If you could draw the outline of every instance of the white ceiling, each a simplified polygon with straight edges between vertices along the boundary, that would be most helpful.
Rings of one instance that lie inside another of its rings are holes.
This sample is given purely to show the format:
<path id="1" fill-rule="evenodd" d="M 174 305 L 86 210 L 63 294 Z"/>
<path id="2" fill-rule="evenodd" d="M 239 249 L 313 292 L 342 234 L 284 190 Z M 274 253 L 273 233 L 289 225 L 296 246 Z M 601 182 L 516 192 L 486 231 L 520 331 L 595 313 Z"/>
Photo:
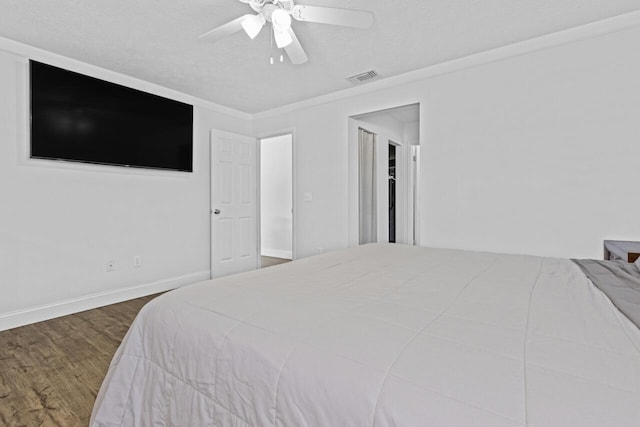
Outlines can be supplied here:
<path id="1" fill-rule="evenodd" d="M 420 113 L 419 104 L 407 105 L 409 106 L 397 107 L 393 109 L 387 110 L 389 115 L 395 119 L 405 124 L 410 123 L 414 123 L 419 121 Z"/>
<path id="2" fill-rule="evenodd" d="M 294 22 L 293 26 L 310 59 L 305 65 L 294 66 L 288 63 L 269 65 L 271 49 L 269 31 L 263 31 L 253 42 L 242 32 L 214 44 L 198 40 L 198 35 L 252 10 L 237 0 L 1 0 L 0 5 L 0 36 L 154 83 L 245 112 L 254 113 L 351 87 L 346 77 L 374 68 L 385 78 L 468 55 L 640 9 L 640 0 L 306 0 L 298 0 L 300 4 L 372 10 L 377 22 L 367 31 L 312 23 Z"/>

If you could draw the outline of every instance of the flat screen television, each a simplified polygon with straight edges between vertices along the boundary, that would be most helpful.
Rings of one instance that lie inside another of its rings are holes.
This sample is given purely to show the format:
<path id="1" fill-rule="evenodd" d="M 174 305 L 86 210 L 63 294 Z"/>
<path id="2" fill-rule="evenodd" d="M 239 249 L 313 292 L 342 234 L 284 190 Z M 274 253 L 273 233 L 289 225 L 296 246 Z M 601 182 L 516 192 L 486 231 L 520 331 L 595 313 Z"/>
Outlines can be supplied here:
<path id="1" fill-rule="evenodd" d="M 173 100 L 34 61 L 30 61 L 31 158 L 49 159 L 142 168 L 149 168 L 193 172 L 193 106 Z"/>

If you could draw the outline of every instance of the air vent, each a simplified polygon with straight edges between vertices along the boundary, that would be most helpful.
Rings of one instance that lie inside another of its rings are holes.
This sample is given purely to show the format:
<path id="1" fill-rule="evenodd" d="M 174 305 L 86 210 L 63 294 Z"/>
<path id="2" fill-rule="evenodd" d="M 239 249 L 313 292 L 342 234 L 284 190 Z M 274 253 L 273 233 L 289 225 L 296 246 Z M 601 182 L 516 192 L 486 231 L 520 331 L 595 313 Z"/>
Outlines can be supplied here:
<path id="1" fill-rule="evenodd" d="M 374 70 L 370 70 L 347 78 L 351 83 L 356 85 L 368 82 L 369 81 L 379 78 L 381 76 Z"/>

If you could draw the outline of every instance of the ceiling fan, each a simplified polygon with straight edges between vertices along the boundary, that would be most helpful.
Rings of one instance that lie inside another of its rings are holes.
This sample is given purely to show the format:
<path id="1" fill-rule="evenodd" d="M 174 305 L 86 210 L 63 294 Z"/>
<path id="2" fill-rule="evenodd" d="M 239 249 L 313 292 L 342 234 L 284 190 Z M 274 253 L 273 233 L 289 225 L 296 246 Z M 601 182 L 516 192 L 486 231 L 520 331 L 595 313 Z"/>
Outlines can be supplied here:
<path id="1" fill-rule="evenodd" d="M 292 20 L 321 23 L 362 29 L 369 28 L 374 22 L 374 15 L 371 11 L 300 5 L 296 5 L 293 0 L 238 0 L 244 3 L 248 3 L 257 14 L 247 14 L 211 30 L 199 36 L 200 39 L 215 42 L 243 29 L 252 40 L 256 37 L 267 22 L 271 23 L 273 30 L 273 37 L 278 48 L 283 48 L 293 64 L 304 64 L 308 58 L 299 40 L 291 27 Z"/>

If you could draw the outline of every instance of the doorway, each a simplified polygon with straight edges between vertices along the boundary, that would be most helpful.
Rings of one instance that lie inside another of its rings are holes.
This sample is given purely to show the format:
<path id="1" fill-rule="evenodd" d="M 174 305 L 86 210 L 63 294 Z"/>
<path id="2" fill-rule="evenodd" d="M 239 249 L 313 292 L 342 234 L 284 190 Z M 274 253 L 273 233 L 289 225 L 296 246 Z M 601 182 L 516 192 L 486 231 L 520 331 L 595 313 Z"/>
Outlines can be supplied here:
<path id="1" fill-rule="evenodd" d="M 293 135 L 290 133 L 276 136 L 259 139 L 260 191 L 260 262 L 261 267 L 275 265 L 293 259 Z"/>
<path id="2" fill-rule="evenodd" d="M 369 243 L 368 239 L 363 239 L 363 220 L 367 221 L 370 217 L 375 224 L 364 228 L 372 230 L 369 236 L 375 236 L 371 241 L 399 243 L 411 245 L 419 244 L 418 202 L 419 158 L 417 149 L 420 143 L 420 105 L 418 103 L 350 116 L 348 120 L 348 152 L 349 164 L 348 185 L 349 207 L 349 246 Z M 360 168 L 363 154 L 361 143 L 363 129 L 374 135 L 376 142 L 372 156 L 367 155 L 367 161 L 373 156 L 373 177 L 366 183 L 362 183 L 363 177 Z M 363 216 L 362 205 L 362 190 L 374 188 L 372 214 Z"/>

